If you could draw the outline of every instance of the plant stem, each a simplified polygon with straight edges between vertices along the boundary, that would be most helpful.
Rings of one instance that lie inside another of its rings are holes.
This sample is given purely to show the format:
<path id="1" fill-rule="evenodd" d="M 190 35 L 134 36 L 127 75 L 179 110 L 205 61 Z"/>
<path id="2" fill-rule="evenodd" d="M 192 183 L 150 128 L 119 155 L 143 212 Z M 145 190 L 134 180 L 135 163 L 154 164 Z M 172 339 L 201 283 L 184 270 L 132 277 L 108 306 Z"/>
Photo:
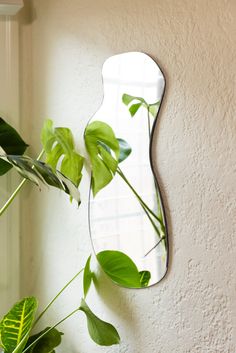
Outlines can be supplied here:
<path id="1" fill-rule="evenodd" d="M 146 209 L 160 224 L 162 227 L 163 225 L 161 221 L 158 217 L 146 204 L 143 200 L 130 183 L 121 170 L 119 166 L 117 169 L 117 172 L 126 183 L 135 195 L 139 201 L 142 207 Z"/>
<path id="2" fill-rule="evenodd" d="M 158 242 L 158 243 L 153 246 L 144 256 L 145 257 L 151 253 L 161 242 L 161 241 L 165 239 L 165 236 L 162 236 Z"/>
<path id="3" fill-rule="evenodd" d="M 122 178 L 136 196 L 140 204 L 150 221 L 153 227 L 160 239 L 158 243 L 154 248 L 160 243 L 164 240 L 165 242 L 165 227 L 163 223 L 162 217 L 162 215 L 160 219 L 146 204 L 143 200 L 130 183 L 121 170 L 119 166 L 117 169 L 118 176 L 119 174 L 121 178 Z M 157 204 L 159 213 L 161 214 L 159 195 L 157 191 L 156 187 L 155 187 L 157 199 Z M 161 232 L 160 231 L 151 217 L 151 214 L 159 223 L 161 228 Z M 161 234 L 162 231 L 163 234 Z"/>
<path id="4" fill-rule="evenodd" d="M 68 286 L 77 278 L 84 269 L 83 267 L 72 279 L 68 282 L 67 283 L 57 294 L 49 303 L 45 308 L 40 314 L 36 320 L 35 321 L 33 325 L 33 328 L 42 317 L 45 313 L 55 301 Z"/>
<path id="5" fill-rule="evenodd" d="M 160 232 L 159 230 L 154 222 L 146 208 L 141 204 L 141 206 L 149 219 L 154 228 L 156 232 L 159 236 L 160 238 L 161 236 Z"/>
<path id="6" fill-rule="evenodd" d="M 135 195 L 137 197 L 140 204 L 150 221 L 154 229 L 158 235 L 162 240 L 163 237 L 161 238 L 161 235 L 159 230 L 155 223 L 151 217 L 150 214 L 160 223 L 161 228 L 163 228 L 163 226 L 160 220 L 146 204 L 139 195 L 129 182 L 119 167 L 117 168 L 117 172 L 130 188 Z"/>
<path id="7" fill-rule="evenodd" d="M 4 205 L 0 210 L 0 217 L 10 205 L 16 196 L 22 188 L 26 182 L 27 180 L 28 179 L 23 179 L 16 189 Z"/>
<path id="8" fill-rule="evenodd" d="M 154 178 L 154 185 L 156 197 L 157 203 L 157 207 L 158 217 L 160 220 L 162 232 L 165 234 L 165 227 L 163 221 L 162 209 L 161 208 L 160 195 Z M 147 110 L 148 125 L 149 135 L 149 139 L 151 139 L 151 122 L 150 109 L 150 105 L 148 105 Z"/>
<path id="9" fill-rule="evenodd" d="M 23 179 L 16 189 L 4 205 L 0 210 L 0 217 L 3 214 L 10 205 L 17 195 L 24 185 L 26 183 L 27 179 Z M 44 151 L 43 149 L 37 158 L 37 160 L 40 160 L 42 157 L 44 153 Z"/>
<path id="10" fill-rule="evenodd" d="M 45 332 L 41 335 L 34 341 L 25 349 L 24 349 L 22 353 L 24 353 L 28 351 L 31 347 L 35 345 L 38 341 L 52 330 L 58 326 L 60 324 L 66 320 L 80 310 L 80 308 L 77 308 L 68 315 L 55 324 L 53 327 L 51 327 Z"/>

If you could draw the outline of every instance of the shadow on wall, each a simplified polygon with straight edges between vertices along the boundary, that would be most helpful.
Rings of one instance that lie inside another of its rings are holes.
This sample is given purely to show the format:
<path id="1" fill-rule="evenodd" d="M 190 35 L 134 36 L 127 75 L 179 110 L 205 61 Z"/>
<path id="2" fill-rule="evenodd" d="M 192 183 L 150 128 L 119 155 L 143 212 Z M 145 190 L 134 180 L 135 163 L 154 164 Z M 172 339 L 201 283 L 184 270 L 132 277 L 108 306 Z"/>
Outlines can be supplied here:
<path id="1" fill-rule="evenodd" d="M 95 287 L 97 291 L 98 295 L 99 295 L 103 302 L 111 311 L 116 313 L 120 317 L 121 317 L 123 322 L 125 322 L 127 326 L 132 327 L 134 333 L 136 329 L 137 317 L 138 319 L 135 309 L 132 305 L 129 298 L 124 294 L 130 289 L 123 288 L 111 282 L 111 281 L 99 267 L 96 273 L 97 279 L 95 283 Z M 115 297 L 115 302 L 114 300 Z"/>

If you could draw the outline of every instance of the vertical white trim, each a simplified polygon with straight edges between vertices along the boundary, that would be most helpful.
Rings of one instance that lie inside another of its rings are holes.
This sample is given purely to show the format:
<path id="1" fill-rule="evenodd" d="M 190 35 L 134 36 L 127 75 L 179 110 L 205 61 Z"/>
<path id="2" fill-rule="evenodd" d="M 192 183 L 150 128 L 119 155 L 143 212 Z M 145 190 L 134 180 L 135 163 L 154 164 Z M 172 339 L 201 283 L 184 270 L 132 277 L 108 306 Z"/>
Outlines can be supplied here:
<path id="1" fill-rule="evenodd" d="M 5 119 L 13 126 L 17 129 L 19 128 L 19 59 L 18 36 L 18 24 L 16 20 L 12 20 L 10 16 L 0 16 L 0 51 L 1 55 L 0 64 L 0 115 Z M 19 233 L 20 225 L 19 214 L 20 208 L 19 200 L 17 197 L 12 204 L 0 220 L 0 241 L 3 246 L 0 246 L 0 312 L 1 316 L 15 301 L 19 299 L 19 277 L 20 273 L 19 252 Z M 0 198 L 1 206 L 14 189 L 18 181 L 14 173 L 9 172 L 6 177 L 1 177 L 0 182 Z"/>

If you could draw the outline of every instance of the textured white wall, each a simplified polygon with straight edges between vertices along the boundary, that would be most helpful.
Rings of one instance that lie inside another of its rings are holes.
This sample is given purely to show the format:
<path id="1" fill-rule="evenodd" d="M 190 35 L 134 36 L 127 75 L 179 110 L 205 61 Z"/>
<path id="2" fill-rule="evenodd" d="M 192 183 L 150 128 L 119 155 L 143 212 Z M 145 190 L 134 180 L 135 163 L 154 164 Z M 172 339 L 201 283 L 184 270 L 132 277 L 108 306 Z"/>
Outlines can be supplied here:
<path id="1" fill-rule="evenodd" d="M 156 160 L 166 201 L 170 228 L 171 260 L 168 276 L 158 285 L 146 290 L 124 290 L 112 285 L 105 279 L 98 295 L 94 290 L 88 298 L 91 305 L 98 314 L 118 327 L 122 340 L 121 345 L 108 348 L 99 348 L 88 339 L 83 315 L 72 319 L 60 329 L 66 331 L 65 346 L 60 352 L 83 353 L 87 352 L 132 353 L 234 353 L 236 338 L 236 303 L 235 176 L 235 144 L 236 128 L 234 112 L 235 92 L 234 80 L 235 64 L 235 25 L 236 5 L 234 0 L 167 0 L 163 1 L 147 0 L 59 0 L 36 0 L 32 3 L 26 1 L 26 7 L 21 16 L 22 127 L 35 155 L 40 150 L 39 133 L 44 118 L 51 117 L 57 125 L 68 125 L 79 138 L 87 121 L 99 106 L 102 97 L 101 66 L 108 56 L 125 51 L 139 50 L 147 53 L 157 60 L 166 75 L 167 89 L 156 135 Z M 63 284 L 71 276 L 82 266 L 87 255 L 91 250 L 86 218 L 86 207 L 87 185 L 83 185 L 83 204 L 79 210 L 68 202 L 67 198 L 56 191 L 43 190 L 39 192 L 31 187 L 25 188 L 22 199 L 22 294 L 37 294 L 43 306 Z M 79 303 L 81 286 L 76 283 L 46 319 L 54 321 Z"/>

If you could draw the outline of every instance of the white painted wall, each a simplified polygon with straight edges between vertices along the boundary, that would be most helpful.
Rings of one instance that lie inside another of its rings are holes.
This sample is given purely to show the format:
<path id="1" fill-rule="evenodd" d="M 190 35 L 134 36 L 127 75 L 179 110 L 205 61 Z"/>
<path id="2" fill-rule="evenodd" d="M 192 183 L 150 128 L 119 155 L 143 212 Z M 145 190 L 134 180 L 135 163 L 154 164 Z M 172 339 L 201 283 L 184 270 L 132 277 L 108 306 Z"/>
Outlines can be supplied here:
<path id="1" fill-rule="evenodd" d="M 21 14 L 21 109 L 23 132 L 32 146 L 31 150 L 35 155 L 40 151 L 39 132 L 46 117 L 51 117 L 57 125 L 68 125 L 79 138 L 87 121 L 99 106 L 102 97 L 101 66 L 108 56 L 125 51 L 139 50 L 148 53 L 158 61 L 166 76 L 167 89 L 157 134 L 156 159 L 166 201 L 170 227 L 171 259 L 169 273 L 164 281 L 150 289 L 138 291 L 121 289 L 112 285 L 105 278 L 98 297 L 94 290 L 89 296 L 89 302 L 96 312 L 118 327 L 122 340 L 121 346 L 102 348 L 95 345 L 88 338 L 83 315 L 73 319 L 61 328 L 65 332 L 64 347 L 60 352 L 159 353 L 234 353 L 236 338 L 236 295 L 235 186 L 235 137 L 236 127 L 234 113 L 235 89 L 233 77 L 235 70 L 235 0 L 167 0 L 163 1 L 147 0 L 85 0 L 37 0 L 25 2 L 27 7 Z M 87 185 L 83 185 L 83 204 L 79 210 L 57 191 L 45 190 L 38 192 L 35 188 L 27 187 L 22 195 L 22 228 L 21 271 L 22 295 L 36 294 L 44 306 L 65 281 L 82 266 L 91 249 L 86 218 Z M 75 307 L 79 302 L 81 286 L 75 283 L 45 320 L 45 325 L 58 319 Z"/>

